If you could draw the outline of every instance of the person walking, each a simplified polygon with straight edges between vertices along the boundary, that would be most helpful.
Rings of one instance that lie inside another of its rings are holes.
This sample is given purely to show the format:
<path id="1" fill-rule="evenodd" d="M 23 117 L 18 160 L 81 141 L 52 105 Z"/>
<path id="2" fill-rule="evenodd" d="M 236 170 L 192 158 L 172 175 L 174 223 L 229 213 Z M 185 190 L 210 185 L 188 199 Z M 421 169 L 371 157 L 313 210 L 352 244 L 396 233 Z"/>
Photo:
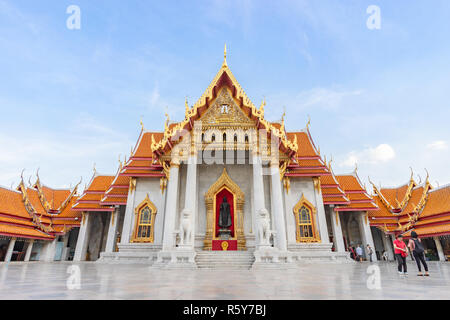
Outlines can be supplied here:
<path id="1" fill-rule="evenodd" d="M 407 269 L 406 258 L 408 254 L 408 251 L 406 245 L 403 240 L 403 237 L 400 233 L 396 238 L 393 243 L 394 245 L 394 251 L 398 264 L 398 273 L 401 275 L 407 275 Z M 403 271 L 402 273 L 402 269 L 403 267 Z"/>
<path id="2" fill-rule="evenodd" d="M 415 231 L 411 231 L 411 238 L 409 241 L 408 246 L 412 252 L 412 253 L 417 264 L 418 268 L 419 271 L 418 276 L 423 276 L 423 274 L 421 268 L 421 264 L 423 264 L 425 271 L 425 276 L 429 276 L 427 263 L 425 262 L 424 249 L 423 244 L 422 244 L 420 239 Z"/>
<path id="3" fill-rule="evenodd" d="M 356 248 L 357 260 L 358 261 L 360 261 L 361 263 L 363 256 L 363 251 L 361 247 L 361 246 L 358 245 Z"/>
<path id="4" fill-rule="evenodd" d="M 373 251 L 369 244 L 367 244 L 366 251 L 369 257 L 371 263 L 372 261 L 373 263 L 372 258 Z"/>

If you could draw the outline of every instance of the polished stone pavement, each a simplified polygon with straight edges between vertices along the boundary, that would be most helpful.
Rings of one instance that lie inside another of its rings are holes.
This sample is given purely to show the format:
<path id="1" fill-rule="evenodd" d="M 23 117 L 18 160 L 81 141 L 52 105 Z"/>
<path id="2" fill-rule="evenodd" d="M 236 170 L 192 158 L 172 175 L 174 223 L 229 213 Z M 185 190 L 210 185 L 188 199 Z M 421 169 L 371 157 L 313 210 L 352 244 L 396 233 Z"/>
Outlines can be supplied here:
<path id="1" fill-rule="evenodd" d="M 395 263 L 378 262 L 381 278 L 381 288 L 370 290 L 367 285 L 369 263 L 333 264 L 304 264 L 293 270 L 267 270 L 263 271 L 241 270 L 198 270 L 194 271 L 176 270 L 155 270 L 145 265 L 115 264 L 104 264 L 88 262 L 74 264 L 67 262 L 44 263 L 40 262 L 28 263 L 0 263 L 0 299 L 184 299 L 320 299 L 450 299 L 450 263 L 430 262 L 431 277 L 416 277 L 416 265 L 408 262 L 410 274 L 406 277 L 400 277 L 397 273 Z M 79 265 L 81 278 L 80 289 L 68 289 L 67 280 L 71 276 L 67 271 L 71 265 Z M 220 279 L 225 279 L 221 284 Z"/>

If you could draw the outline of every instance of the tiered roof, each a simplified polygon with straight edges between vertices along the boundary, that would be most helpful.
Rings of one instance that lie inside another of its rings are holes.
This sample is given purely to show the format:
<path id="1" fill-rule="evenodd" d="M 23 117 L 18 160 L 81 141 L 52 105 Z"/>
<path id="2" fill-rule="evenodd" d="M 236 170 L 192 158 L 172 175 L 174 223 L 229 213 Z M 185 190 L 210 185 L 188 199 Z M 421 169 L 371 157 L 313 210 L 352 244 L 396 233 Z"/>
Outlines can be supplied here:
<path id="1" fill-rule="evenodd" d="M 308 125 L 303 131 L 297 132 L 287 132 L 287 138 L 291 141 L 296 142 L 298 148 L 291 162 L 288 164 L 285 176 L 290 177 L 310 177 L 327 176 L 331 175 L 330 171 L 320 155 L 320 151 L 316 147 L 311 136 Z"/>
<path id="2" fill-rule="evenodd" d="M 336 211 L 369 211 L 376 210 L 377 206 L 373 199 L 367 192 L 360 180 L 355 169 L 355 172 L 345 175 L 337 175 L 336 179 L 339 183 L 340 187 L 342 188 L 350 202 L 349 204 L 341 205 L 337 206 Z"/>
<path id="3" fill-rule="evenodd" d="M 345 192 L 339 183 L 330 165 L 328 165 L 329 170 L 332 174 L 330 175 L 321 176 L 320 179 L 323 202 L 326 205 L 346 205 L 350 204 L 350 200 L 347 196 Z"/>
<path id="4" fill-rule="evenodd" d="M 71 228 L 79 226 L 79 214 L 75 212 L 71 209 L 71 205 L 76 199 L 76 191 L 78 184 L 73 190 L 65 189 L 55 189 L 45 186 L 41 186 L 39 176 L 36 182 L 32 187 L 26 187 L 22 180 L 16 191 L 5 188 L 0 188 L 0 235 L 22 238 L 26 238 L 48 240 L 52 240 L 56 235 L 68 232 Z"/>
<path id="5" fill-rule="evenodd" d="M 408 237 L 414 229 L 420 236 L 433 236 L 446 234 L 450 234 L 450 185 L 434 190 L 433 191 L 427 175 L 426 181 L 418 186 L 411 176 L 409 183 L 396 188 L 378 188 L 374 185 L 375 200 L 379 203 L 379 209 L 370 213 L 371 217 L 371 225 L 378 227 L 384 231 L 396 234 L 401 233 Z"/>
<path id="6" fill-rule="evenodd" d="M 95 172 L 88 186 L 84 191 L 82 195 L 78 198 L 75 204 L 72 208 L 76 211 L 99 211 L 103 212 L 108 211 L 114 211 L 114 207 L 109 206 L 102 203 L 102 199 L 103 199 L 106 191 L 110 189 L 112 183 L 116 177 L 111 175 L 100 175 Z"/>

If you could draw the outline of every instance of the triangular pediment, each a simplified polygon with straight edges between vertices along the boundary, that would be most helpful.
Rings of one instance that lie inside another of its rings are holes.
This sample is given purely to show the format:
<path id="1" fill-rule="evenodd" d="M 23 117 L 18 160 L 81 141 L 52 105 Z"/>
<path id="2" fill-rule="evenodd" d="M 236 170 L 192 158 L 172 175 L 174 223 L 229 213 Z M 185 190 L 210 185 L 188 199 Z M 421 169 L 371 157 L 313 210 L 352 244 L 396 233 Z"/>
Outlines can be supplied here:
<path id="1" fill-rule="evenodd" d="M 200 119 L 199 119 L 202 123 L 203 126 L 237 125 L 254 125 L 255 121 L 250 119 L 242 110 L 236 102 L 232 95 L 230 91 L 227 87 L 221 88 L 217 97 L 216 97 Z"/>

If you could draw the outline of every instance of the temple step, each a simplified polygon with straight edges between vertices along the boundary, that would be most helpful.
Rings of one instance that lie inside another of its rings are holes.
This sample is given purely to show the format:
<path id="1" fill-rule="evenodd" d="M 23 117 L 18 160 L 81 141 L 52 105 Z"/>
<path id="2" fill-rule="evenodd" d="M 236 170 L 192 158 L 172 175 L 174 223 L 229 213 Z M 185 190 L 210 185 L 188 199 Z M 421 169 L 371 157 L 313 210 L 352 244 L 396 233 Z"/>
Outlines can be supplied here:
<path id="1" fill-rule="evenodd" d="M 198 268 L 205 269 L 250 269 L 253 264 L 255 260 L 254 256 L 252 252 L 242 251 L 203 251 L 197 253 L 195 260 Z"/>

